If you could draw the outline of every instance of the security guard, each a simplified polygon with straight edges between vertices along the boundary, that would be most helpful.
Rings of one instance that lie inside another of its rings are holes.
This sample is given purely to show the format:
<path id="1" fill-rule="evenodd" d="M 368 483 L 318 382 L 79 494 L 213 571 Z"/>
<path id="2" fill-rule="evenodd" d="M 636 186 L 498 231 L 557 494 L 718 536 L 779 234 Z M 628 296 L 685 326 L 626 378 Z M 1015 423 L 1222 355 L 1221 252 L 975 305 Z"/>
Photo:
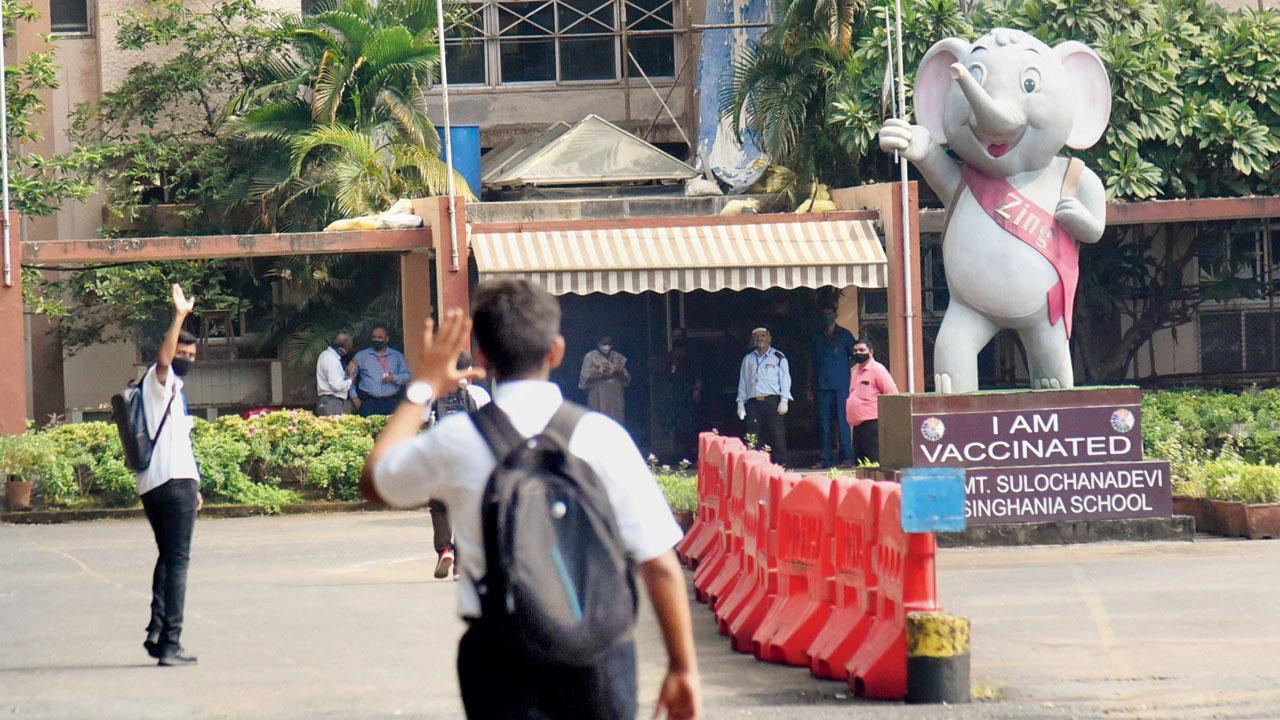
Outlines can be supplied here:
<path id="1" fill-rule="evenodd" d="M 737 394 L 738 418 L 746 421 L 746 433 L 755 435 L 760 445 L 770 445 L 774 462 L 785 466 L 787 447 L 783 419 L 793 398 L 791 392 L 791 379 L 788 361 L 783 353 L 771 347 L 771 335 L 766 327 L 757 327 L 752 332 L 752 342 L 754 349 L 745 356 L 742 362 Z"/>

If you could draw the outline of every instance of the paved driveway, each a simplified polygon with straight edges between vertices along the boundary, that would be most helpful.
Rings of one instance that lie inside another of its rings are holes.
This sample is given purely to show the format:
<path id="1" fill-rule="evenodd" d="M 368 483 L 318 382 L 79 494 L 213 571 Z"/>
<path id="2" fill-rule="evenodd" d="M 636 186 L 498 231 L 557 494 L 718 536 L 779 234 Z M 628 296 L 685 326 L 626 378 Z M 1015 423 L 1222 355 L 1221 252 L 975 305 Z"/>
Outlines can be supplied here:
<path id="1" fill-rule="evenodd" d="M 0 718 L 460 718 L 453 650 L 463 625 L 453 616 L 454 584 L 429 577 L 434 562 L 426 513 L 384 513 L 203 520 L 197 525 L 184 640 L 201 659 L 198 668 L 157 669 L 142 649 L 154 548 L 144 520 L 45 526 L 0 525 Z M 853 700 L 841 683 L 815 681 L 803 670 L 766 665 L 729 651 L 704 608 L 694 608 L 709 718 L 1024 718 L 1059 717 L 1169 718 L 1280 717 L 1280 542 L 1209 541 L 1196 543 L 943 551 L 939 575 L 940 595 L 949 609 L 973 617 L 975 684 L 1000 689 L 1004 699 L 961 707 L 913 707 Z M 646 610 L 640 630 L 642 699 L 653 698 L 665 662 L 656 627 Z"/>

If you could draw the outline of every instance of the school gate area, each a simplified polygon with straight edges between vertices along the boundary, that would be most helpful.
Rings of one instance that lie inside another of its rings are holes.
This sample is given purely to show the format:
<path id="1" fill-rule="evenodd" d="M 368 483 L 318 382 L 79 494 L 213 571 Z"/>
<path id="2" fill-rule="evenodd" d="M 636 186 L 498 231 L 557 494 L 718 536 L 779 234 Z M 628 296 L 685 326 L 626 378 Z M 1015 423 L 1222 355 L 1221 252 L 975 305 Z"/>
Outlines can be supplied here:
<path id="1" fill-rule="evenodd" d="M 140 648 L 154 549 L 145 519 L 39 526 L 0 525 L 0 715 L 6 717 L 123 720 L 154 718 L 461 718 L 453 654 L 463 626 L 454 615 L 456 585 L 433 579 L 429 519 L 425 511 L 202 520 L 195 531 L 185 639 L 201 660 L 197 668 L 157 669 Z M 1280 614 L 1273 612 L 1280 574 L 1256 571 L 1280 563 L 1280 542 L 1206 541 L 997 549 L 946 549 L 938 553 L 938 587 L 950 610 L 972 617 L 974 688 L 1003 698 L 964 706 L 910 706 L 853 699 L 844 683 L 814 680 L 804 669 L 765 664 L 730 650 L 706 607 L 694 604 L 694 623 L 709 718 L 885 718 L 1266 718 L 1280 702 Z M 642 717 L 647 719 L 665 661 L 656 625 L 646 607 L 639 631 Z"/>

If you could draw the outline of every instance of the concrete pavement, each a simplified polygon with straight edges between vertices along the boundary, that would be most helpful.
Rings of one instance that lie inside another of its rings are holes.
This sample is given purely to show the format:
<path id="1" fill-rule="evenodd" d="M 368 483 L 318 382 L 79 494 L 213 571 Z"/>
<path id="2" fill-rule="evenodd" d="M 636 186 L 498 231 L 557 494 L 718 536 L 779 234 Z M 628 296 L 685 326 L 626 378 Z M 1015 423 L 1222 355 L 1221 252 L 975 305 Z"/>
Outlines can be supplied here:
<path id="1" fill-rule="evenodd" d="M 429 577 L 434 562 L 427 513 L 354 513 L 341 515 L 205 520 L 197 525 L 184 642 L 201 658 L 198 668 L 157 669 L 142 649 L 154 548 L 145 520 L 47 526 L 0 525 L 0 716 L 23 718 L 461 718 L 454 671 L 455 644 L 463 625 L 453 616 L 454 584 Z M 939 567 L 940 597 L 950 611 L 972 616 L 974 683 L 1002 698 L 962 707 L 915 707 L 855 700 L 842 683 L 813 680 L 804 670 L 767 665 L 731 652 L 703 606 L 693 608 L 709 717 L 810 719 L 855 717 L 880 718 L 1280 718 L 1280 572 L 1280 542 L 1208 541 L 1202 542 L 942 551 Z M 665 663 L 656 626 L 646 608 L 639 631 L 642 701 L 653 699 Z"/>

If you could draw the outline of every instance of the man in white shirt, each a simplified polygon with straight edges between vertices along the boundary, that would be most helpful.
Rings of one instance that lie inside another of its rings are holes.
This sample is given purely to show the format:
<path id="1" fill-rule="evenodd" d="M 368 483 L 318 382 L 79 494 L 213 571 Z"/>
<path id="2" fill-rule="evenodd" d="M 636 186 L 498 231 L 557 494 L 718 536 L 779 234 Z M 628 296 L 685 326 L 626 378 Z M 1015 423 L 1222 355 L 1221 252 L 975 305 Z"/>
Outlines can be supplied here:
<path id="1" fill-rule="evenodd" d="M 426 433 L 418 434 L 424 405 L 432 399 L 436 388 L 455 388 L 460 380 L 482 378 L 484 371 L 456 369 L 457 358 L 470 337 L 472 324 L 459 310 L 448 311 L 438 334 L 427 321 L 414 381 L 406 391 L 406 400 L 388 422 L 366 463 L 361 488 L 370 499 L 397 507 L 412 507 L 437 497 L 449 506 L 461 569 L 458 610 L 470 626 L 460 643 L 458 665 L 462 698 L 469 718 L 531 717 L 568 697 L 586 709 L 579 717 L 628 718 L 635 716 L 636 674 L 634 642 L 626 641 L 596 666 L 583 669 L 543 665 L 527 655 L 517 640 L 496 634 L 483 616 L 475 583 L 487 574 L 481 514 L 482 495 L 497 459 L 466 413 L 451 415 Z M 657 708 L 680 720 L 700 717 L 700 693 L 684 577 L 671 548 L 682 536 L 662 495 L 631 438 L 620 425 L 599 413 L 589 413 L 578 423 L 568 442 L 568 452 L 590 465 L 602 483 L 615 514 L 621 539 L 636 562 L 663 631 L 669 661 Z M 549 381 L 550 371 L 561 364 L 565 350 L 557 301 L 544 290 L 521 279 L 483 282 L 475 296 L 475 328 L 481 364 L 497 378 L 492 400 L 526 438 L 542 432 L 563 401 L 559 388 Z"/>
<path id="2" fill-rule="evenodd" d="M 334 336 L 331 344 L 320 355 L 317 361 L 316 377 L 318 397 L 316 411 L 317 416 L 330 416 L 341 415 L 347 412 L 346 405 L 354 379 L 346 370 L 347 361 L 353 351 L 353 338 L 348 332 L 341 332 Z"/>
<path id="3" fill-rule="evenodd" d="M 193 665 L 198 661 L 180 645 L 191 542 L 196 514 L 203 503 L 199 490 L 199 475 L 190 436 L 194 420 L 188 415 L 183 378 L 195 363 L 197 349 L 196 338 L 182 328 L 194 305 L 194 298 L 188 299 L 179 285 L 174 284 L 172 290 L 175 311 L 172 322 L 158 350 L 156 363 L 149 368 L 141 383 L 148 435 L 156 438 L 148 467 L 136 474 L 137 489 L 156 541 L 158 556 L 153 574 L 151 615 L 144 646 L 161 666 Z"/>

